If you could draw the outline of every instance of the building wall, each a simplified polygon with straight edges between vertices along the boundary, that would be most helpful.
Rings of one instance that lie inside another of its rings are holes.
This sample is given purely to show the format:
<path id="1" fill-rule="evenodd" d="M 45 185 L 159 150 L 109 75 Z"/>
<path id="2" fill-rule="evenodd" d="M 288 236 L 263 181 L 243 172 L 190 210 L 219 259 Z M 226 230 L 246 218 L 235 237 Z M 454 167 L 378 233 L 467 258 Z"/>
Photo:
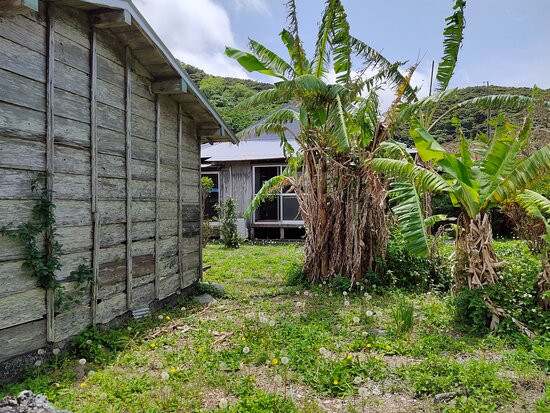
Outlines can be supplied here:
<path id="1" fill-rule="evenodd" d="M 35 280 L 23 266 L 23 250 L 16 242 L 0 236 L 0 362 L 53 343 L 65 340 L 93 323 L 106 323 L 132 309 L 140 308 L 192 285 L 200 275 L 200 218 L 199 195 L 200 167 L 199 146 L 193 121 L 183 115 L 177 104 L 167 96 L 156 96 L 151 93 L 151 76 L 107 30 L 96 29 L 95 42 L 85 13 L 72 8 L 54 7 L 51 23 L 44 13 L 26 16 L 0 17 L 0 227 L 28 222 L 36 197 L 30 190 L 31 181 L 37 172 L 51 171 L 57 234 L 62 245 L 61 270 L 56 275 L 69 293 L 75 284 L 69 275 L 85 260 L 94 269 L 94 283 L 79 303 L 64 311 L 56 308 L 44 289 L 38 288 Z M 55 52 L 50 56 L 48 43 L 52 40 Z"/>

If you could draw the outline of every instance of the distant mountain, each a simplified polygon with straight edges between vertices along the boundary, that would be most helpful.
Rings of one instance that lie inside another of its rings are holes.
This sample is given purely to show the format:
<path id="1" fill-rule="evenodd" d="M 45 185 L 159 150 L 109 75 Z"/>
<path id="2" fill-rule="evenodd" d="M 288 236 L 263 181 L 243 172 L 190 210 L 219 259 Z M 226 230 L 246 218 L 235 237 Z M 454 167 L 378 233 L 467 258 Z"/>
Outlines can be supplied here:
<path id="1" fill-rule="evenodd" d="M 234 132 L 239 132 L 272 112 L 279 105 L 265 105 L 244 111 L 235 109 L 235 106 L 244 99 L 251 96 L 260 91 L 272 88 L 272 84 L 259 82 L 247 79 L 213 76 L 196 67 L 182 63 L 183 67 L 220 114 L 226 123 L 232 128 Z"/>
<path id="2" fill-rule="evenodd" d="M 260 91 L 272 88 L 273 84 L 254 81 L 247 79 L 213 76 L 196 67 L 182 63 L 184 68 L 228 124 L 235 132 L 239 132 L 273 111 L 279 105 L 265 105 L 244 111 L 236 110 L 235 106 L 244 99 Z M 499 114 L 471 107 L 465 107 L 446 114 L 431 132 L 437 140 L 450 146 L 455 145 L 456 131 L 452 125 L 451 120 L 456 113 L 459 119 L 467 137 L 474 138 L 479 133 L 486 133 L 488 129 L 488 116 L 494 117 Z M 454 104 L 474 97 L 504 93 L 530 96 L 533 90 L 529 88 L 523 88 L 496 86 L 487 87 L 469 87 L 460 89 L 454 97 L 440 106 L 435 116 L 436 118 L 445 114 Z M 550 111 L 542 108 L 536 108 L 534 115 L 534 130 L 529 149 L 537 148 L 550 143 Z M 408 125 L 405 125 L 396 132 L 396 139 L 411 144 L 409 136 Z M 521 124 L 525 113 L 515 112 L 508 112 L 506 117 L 511 122 Z M 540 95 L 544 99 L 550 101 L 550 90 L 543 90 Z"/>
<path id="3" fill-rule="evenodd" d="M 490 86 L 488 87 L 469 87 L 460 89 L 453 98 L 439 107 L 434 118 L 443 117 L 430 133 L 440 142 L 452 145 L 456 137 L 456 131 L 451 122 L 454 115 L 458 116 L 467 138 L 474 138 L 479 133 L 487 133 L 488 127 L 488 117 L 493 118 L 500 114 L 472 107 L 464 107 L 442 116 L 456 104 L 468 99 L 481 96 L 500 94 L 509 94 L 530 96 L 533 90 L 529 88 L 505 87 L 501 86 Z M 543 108 L 535 108 L 534 117 L 534 128 L 530 148 L 540 147 L 550 142 L 550 110 Z M 526 112 L 508 112 L 503 113 L 508 121 L 521 125 Z M 409 140 L 408 125 L 396 132 L 396 137 L 400 140 L 405 141 Z M 542 90 L 540 97 L 546 100 L 550 100 L 550 90 Z"/>

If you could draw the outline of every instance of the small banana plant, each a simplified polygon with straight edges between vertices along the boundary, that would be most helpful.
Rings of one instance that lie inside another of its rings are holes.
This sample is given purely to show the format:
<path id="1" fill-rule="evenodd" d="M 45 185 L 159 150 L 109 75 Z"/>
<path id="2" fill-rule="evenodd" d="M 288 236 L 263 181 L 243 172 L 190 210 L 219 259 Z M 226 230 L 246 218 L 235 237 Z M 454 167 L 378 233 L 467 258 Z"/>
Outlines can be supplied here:
<path id="1" fill-rule="evenodd" d="M 545 310 L 550 309 L 550 217 L 550 200 L 538 193 L 527 189 L 524 193 L 518 195 L 517 199 L 519 203 L 526 211 L 529 215 L 542 221 L 547 232 L 541 236 L 544 242 L 544 246 L 541 252 L 541 260 L 542 268 L 537 280 L 537 287 L 539 294 L 539 301 Z"/>

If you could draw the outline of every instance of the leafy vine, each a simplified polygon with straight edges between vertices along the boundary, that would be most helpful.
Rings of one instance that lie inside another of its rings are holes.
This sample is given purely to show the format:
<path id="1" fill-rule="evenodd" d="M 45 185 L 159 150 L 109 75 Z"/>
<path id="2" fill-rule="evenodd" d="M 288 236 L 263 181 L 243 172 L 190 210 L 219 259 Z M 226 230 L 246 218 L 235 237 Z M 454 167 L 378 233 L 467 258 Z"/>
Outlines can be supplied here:
<path id="1" fill-rule="evenodd" d="M 69 296 L 66 292 L 64 286 L 57 280 L 55 275 L 61 268 L 62 244 L 56 239 L 58 235 L 55 231 L 55 205 L 52 201 L 52 191 L 48 189 L 46 184 L 49 174 L 41 171 L 31 180 L 31 191 L 38 194 L 37 202 L 33 207 L 28 221 L 15 227 L 9 224 L 0 228 L 0 234 L 21 244 L 23 248 L 23 268 L 29 271 L 32 276 L 36 278 L 39 287 L 53 290 L 56 298 L 55 307 L 65 310 L 73 303 L 80 303 L 79 298 L 85 293 L 92 275 L 92 271 L 86 260 L 70 273 L 70 278 L 76 282 L 75 292 L 77 296 Z M 45 248 L 41 248 L 41 240 L 44 239 Z"/>

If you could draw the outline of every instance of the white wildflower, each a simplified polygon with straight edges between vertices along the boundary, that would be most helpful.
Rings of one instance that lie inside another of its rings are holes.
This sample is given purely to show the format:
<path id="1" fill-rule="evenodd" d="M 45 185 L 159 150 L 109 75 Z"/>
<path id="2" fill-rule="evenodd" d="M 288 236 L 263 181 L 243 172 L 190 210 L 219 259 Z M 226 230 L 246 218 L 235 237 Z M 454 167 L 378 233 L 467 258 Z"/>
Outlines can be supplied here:
<path id="1" fill-rule="evenodd" d="M 344 297 L 348 295 L 347 291 L 343 291 L 343 293 L 342 293 Z"/>
<path id="2" fill-rule="evenodd" d="M 333 292 L 331 291 L 329 291 L 329 297 L 332 297 L 333 296 Z"/>
<path id="3" fill-rule="evenodd" d="M 85 360 L 87 359 L 83 358 L 79 360 L 78 363 L 83 366 L 84 365 L 85 365 L 87 361 Z"/>
<path id="4" fill-rule="evenodd" d="M 45 353 L 46 353 L 44 349 L 39 349 L 37 352 L 38 355 L 41 356 L 45 355 Z"/>
<path id="5" fill-rule="evenodd" d="M 100 399 L 104 400 L 108 398 L 108 397 L 107 393 L 104 393 L 104 392 L 100 394 L 99 397 Z"/>
<path id="6" fill-rule="evenodd" d="M 295 294 L 297 295 L 295 296 L 297 296 L 301 295 L 300 294 L 299 290 L 298 292 L 297 290 Z"/>
<path id="7" fill-rule="evenodd" d="M 353 381 L 354 384 L 357 385 L 361 384 L 362 382 L 362 378 L 360 376 L 356 376 Z"/>
<path id="8" fill-rule="evenodd" d="M 274 327 L 276 324 L 275 320 L 270 320 L 269 322 L 269 326 L 272 327 Z"/>
<path id="9" fill-rule="evenodd" d="M 288 365 L 289 361 L 288 357 L 281 357 L 281 364 L 286 365 Z"/>
<path id="10" fill-rule="evenodd" d="M 353 318 L 353 322 L 355 323 L 359 323 L 360 322 L 360 318 L 356 316 L 356 317 Z"/>
<path id="11" fill-rule="evenodd" d="M 53 355 L 58 356 L 60 353 L 60 349 L 58 348 L 54 348 L 52 351 Z"/>
<path id="12" fill-rule="evenodd" d="M 159 320 L 163 320 L 164 318 L 164 316 L 163 315 L 159 315 L 158 318 Z"/>
<path id="13" fill-rule="evenodd" d="M 243 353 L 246 354 L 248 354 L 250 352 L 250 348 L 247 346 L 246 345 L 243 349 Z"/>
<path id="14" fill-rule="evenodd" d="M 181 311 L 184 312 L 186 311 L 186 307 L 181 307 Z"/>
<path id="15" fill-rule="evenodd" d="M 36 360 L 34 364 L 36 367 L 40 367 L 42 364 L 42 360 Z"/>
<path id="16" fill-rule="evenodd" d="M 365 313 L 367 317 L 372 317 L 374 315 L 373 311 L 369 310 L 368 309 Z"/>
<path id="17" fill-rule="evenodd" d="M 267 317 L 263 316 L 260 316 L 259 319 L 260 323 L 265 324 L 269 323 L 268 322 L 268 321 Z"/>
<path id="18" fill-rule="evenodd" d="M 221 409 L 226 409 L 228 406 L 228 400 L 224 398 L 223 398 L 219 400 L 218 407 Z"/>
<path id="19" fill-rule="evenodd" d="M 162 372 L 161 375 L 161 379 L 164 380 L 164 381 L 169 379 L 169 373 L 165 372 Z"/>
<path id="20" fill-rule="evenodd" d="M 351 303 L 347 300 L 345 300 L 344 303 L 345 306 L 349 306 L 350 304 Z"/>
<path id="21" fill-rule="evenodd" d="M 91 339 L 87 339 L 89 340 L 86 340 L 86 344 L 88 345 L 92 345 L 93 343 Z"/>
<path id="22" fill-rule="evenodd" d="M 310 292 L 306 290 L 306 292 L 305 290 L 303 294 L 305 294 L 303 295 L 307 297 L 308 295 L 309 297 Z"/>
<path id="23" fill-rule="evenodd" d="M 89 375 L 90 377 L 96 374 L 96 371 L 92 370 L 91 369 L 88 373 L 88 377 Z"/>

